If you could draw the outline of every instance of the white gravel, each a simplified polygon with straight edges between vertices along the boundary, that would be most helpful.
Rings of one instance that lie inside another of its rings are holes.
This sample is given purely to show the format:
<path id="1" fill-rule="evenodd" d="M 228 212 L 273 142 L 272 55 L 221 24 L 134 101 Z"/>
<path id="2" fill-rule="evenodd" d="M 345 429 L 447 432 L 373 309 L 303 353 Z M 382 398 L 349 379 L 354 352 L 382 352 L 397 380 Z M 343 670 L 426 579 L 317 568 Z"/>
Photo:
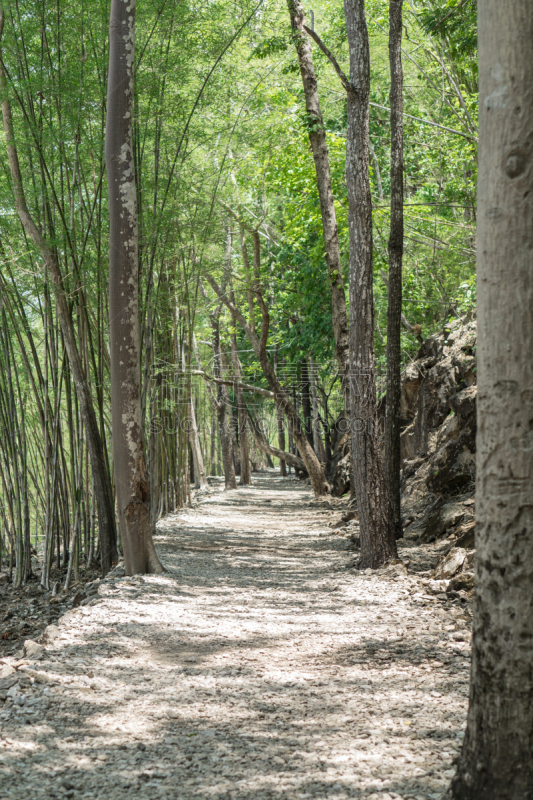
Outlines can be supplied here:
<path id="1" fill-rule="evenodd" d="M 309 490 L 296 481 L 255 474 L 253 487 L 225 493 L 215 489 L 196 498 L 195 507 L 165 518 L 158 527 L 157 549 L 169 572 L 162 577 L 107 577 L 90 603 L 65 614 L 57 630 L 49 629 L 46 647 L 28 659 L 4 659 L 0 690 L 7 698 L 0 706 L 0 798 L 175 799 L 350 798 L 440 800 L 449 784 L 465 724 L 470 649 L 467 617 L 461 609 L 428 592 L 418 576 L 407 574 L 401 565 L 368 575 L 345 569 L 355 554 L 346 552 L 346 540 L 327 527 L 339 509 L 335 502 L 313 501 Z"/>

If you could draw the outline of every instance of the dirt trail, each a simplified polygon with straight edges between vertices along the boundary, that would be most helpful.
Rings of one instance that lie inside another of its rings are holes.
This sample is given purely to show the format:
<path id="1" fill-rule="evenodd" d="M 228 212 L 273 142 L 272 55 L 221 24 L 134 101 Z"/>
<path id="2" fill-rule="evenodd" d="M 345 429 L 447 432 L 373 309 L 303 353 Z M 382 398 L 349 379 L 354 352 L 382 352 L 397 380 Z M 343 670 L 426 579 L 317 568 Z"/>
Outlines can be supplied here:
<path id="1" fill-rule="evenodd" d="M 442 798 L 452 774 L 452 763 L 463 734 L 468 683 L 469 635 L 464 615 L 425 594 L 418 578 L 399 567 L 367 574 L 345 569 L 354 554 L 346 552 L 346 540 L 331 535 L 329 503 L 313 501 L 310 491 L 297 482 L 255 474 L 253 487 L 232 492 L 212 491 L 199 497 L 194 508 L 166 518 L 159 526 L 157 548 L 169 571 L 164 577 L 121 578 L 119 569 L 100 585 L 91 603 L 67 613 L 57 629 L 49 629 L 47 646 L 25 662 L 5 660 L 0 685 L 9 700 L 0 705 L 0 798 L 100 798 L 108 800 L 172 798 L 237 798 L 243 800 L 314 798 Z"/>

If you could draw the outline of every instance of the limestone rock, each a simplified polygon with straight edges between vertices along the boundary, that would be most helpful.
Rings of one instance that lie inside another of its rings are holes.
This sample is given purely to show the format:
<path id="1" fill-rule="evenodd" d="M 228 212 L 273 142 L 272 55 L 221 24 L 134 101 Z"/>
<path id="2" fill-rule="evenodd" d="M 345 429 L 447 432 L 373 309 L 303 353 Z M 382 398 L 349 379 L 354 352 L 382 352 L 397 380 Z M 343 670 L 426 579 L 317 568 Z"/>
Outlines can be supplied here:
<path id="1" fill-rule="evenodd" d="M 455 592 L 464 591 L 468 592 L 474 588 L 475 584 L 475 577 L 473 572 L 461 572 L 451 579 L 447 589 L 448 592 L 457 591 Z"/>
<path id="2" fill-rule="evenodd" d="M 458 537 L 455 542 L 456 546 L 467 549 L 471 549 L 475 548 L 475 520 L 470 520 L 459 528 L 458 533 Z"/>
<path id="3" fill-rule="evenodd" d="M 61 635 L 60 628 L 56 625 L 52 624 L 47 626 L 42 637 L 42 641 L 45 643 L 51 643 Z"/>
<path id="4" fill-rule="evenodd" d="M 17 672 L 16 671 L 12 666 L 8 664 L 4 664 L 0 669 L 0 680 L 7 678 L 15 674 Z"/>
<path id="5" fill-rule="evenodd" d="M 467 553 L 464 549 L 454 547 L 443 559 L 436 568 L 434 576 L 436 580 L 445 580 L 450 579 L 460 571 L 465 561 Z"/>
<path id="6" fill-rule="evenodd" d="M 29 658 L 33 658 L 38 657 L 42 653 L 44 649 L 43 645 L 39 644 L 31 639 L 29 639 L 24 642 L 24 653 L 25 657 Z"/>

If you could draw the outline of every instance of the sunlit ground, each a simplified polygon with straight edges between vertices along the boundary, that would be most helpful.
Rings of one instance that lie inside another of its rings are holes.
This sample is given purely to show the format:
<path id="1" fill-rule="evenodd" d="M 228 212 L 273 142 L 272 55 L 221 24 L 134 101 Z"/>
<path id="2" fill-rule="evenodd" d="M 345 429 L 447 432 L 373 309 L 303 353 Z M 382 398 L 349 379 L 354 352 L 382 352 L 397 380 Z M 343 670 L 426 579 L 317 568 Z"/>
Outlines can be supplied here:
<path id="1" fill-rule="evenodd" d="M 71 612 L 40 659 L 19 666 L 13 696 L 0 709 L 0 797 L 27 798 L 275 798 L 443 798 L 464 728 L 470 639 L 464 618 L 423 595 L 418 578 L 389 571 L 367 575 L 343 569 L 355 554 L 346 552 L 346 542 L 327 527 L 334 513 L 297 482 L 256 474 L 253 487 L 228 493 L 211 492 L 193 509 L 165 519 L 159 527 L 158 550 L 169 571 L 164 577 L 111 578 L 99 587 L 100 600 Z"/>

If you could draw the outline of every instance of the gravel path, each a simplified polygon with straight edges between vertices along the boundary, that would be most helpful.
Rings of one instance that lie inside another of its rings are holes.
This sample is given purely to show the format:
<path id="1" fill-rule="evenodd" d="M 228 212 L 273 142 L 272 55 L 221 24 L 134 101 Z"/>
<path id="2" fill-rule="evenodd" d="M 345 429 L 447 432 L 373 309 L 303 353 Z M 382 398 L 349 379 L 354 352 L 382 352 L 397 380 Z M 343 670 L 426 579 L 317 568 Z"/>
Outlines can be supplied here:
<path id="1" fill-rule="evenodd" d="M 225 493 L 215 489 L 196 498 L 195 507 L 166 518 L 159 524 L 158 550 L 169 571 L 165 576 L 122 578 L 120 568 L 98 585 L 98 594 L 47 630 L 45 648 L 27 646 L 28 658 L 0 662 L 0 711 L 0 798 L 98 798 L 109 800 L 172 798 L 237 798 L 243 800 L 318 798 L 443 798 L 463 733 L 468 688 L 469 630 L 464 611 L 427 592 L 417 576 L 409 575 L 401 564 L 368 575 L 345 567 L 353 559 L 344 537 L 333 535 L 328 523 L 338 518 L 338 506 L 315 500 L 299 482 L 255 474 L 253 487 Z"/>

